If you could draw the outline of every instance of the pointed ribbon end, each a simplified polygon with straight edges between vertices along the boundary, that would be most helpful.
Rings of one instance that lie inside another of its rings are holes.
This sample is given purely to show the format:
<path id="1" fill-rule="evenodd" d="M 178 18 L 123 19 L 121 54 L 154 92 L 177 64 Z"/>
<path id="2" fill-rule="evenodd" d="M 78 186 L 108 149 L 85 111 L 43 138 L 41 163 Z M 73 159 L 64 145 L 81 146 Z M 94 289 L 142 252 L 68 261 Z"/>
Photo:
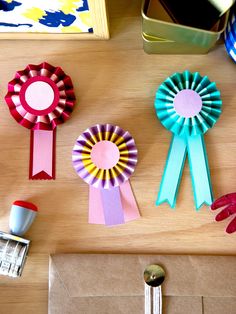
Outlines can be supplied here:
<path id="1" fill-rule="evenodd" d="M 202 206 L 205 205 L 209 207 L 212 205 L 213 201 L 213 199 L 209 199 L 211 200 L 205 200 L 201 202 L 197 202 L 196 205 L 196 211 L 199 211 Z"/>
<path id="2" fill-rule="evenodd" d="M 55 175 L 51 176 L 44 171 L 42 171 L 34 175 L 30 175 L 29 178 L 29 179 L 34 180 L 55 180 L 55 176 L 53 176 Z"/>
<path id="3" fill-rule="evenodd" d="M 155 206 L 158 206 L 164 203 L 168 203 L 169 206 L 173 209 L 174 209 L 176 204 L 175 205 L 175 200 L 170 201 L 168 198 L 162 199 L 158 197 L 158 199 L 157 199 L 155 204 L 157 205 Z"/>

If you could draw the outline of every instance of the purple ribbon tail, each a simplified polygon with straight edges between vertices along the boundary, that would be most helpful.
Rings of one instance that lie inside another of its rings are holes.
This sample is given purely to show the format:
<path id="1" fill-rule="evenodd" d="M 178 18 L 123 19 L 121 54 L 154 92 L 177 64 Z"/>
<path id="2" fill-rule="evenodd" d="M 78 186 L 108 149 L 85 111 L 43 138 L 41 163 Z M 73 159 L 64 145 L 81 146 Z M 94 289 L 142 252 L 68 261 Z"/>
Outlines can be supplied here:
<path id="1" fill-rule="evenodd" d="M 101 189 L 102 202 L 103 206 L 104 214 L 105 224 L 110 226 L 114 225 L 123 224 L 125 223 L 124 214 L 124 212 L 121 200 L 120 190 L 119 186 L 111 189 Z"/>

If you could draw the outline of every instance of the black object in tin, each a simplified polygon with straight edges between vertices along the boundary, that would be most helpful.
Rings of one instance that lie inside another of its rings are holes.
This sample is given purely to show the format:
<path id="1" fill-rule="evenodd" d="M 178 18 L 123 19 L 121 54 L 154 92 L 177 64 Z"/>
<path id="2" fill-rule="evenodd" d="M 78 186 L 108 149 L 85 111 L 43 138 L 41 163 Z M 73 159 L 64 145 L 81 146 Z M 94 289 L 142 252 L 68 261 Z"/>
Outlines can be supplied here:
<path id="1" fill-rule="evenodd" d="M 220 18 L 230 7 L 234 2 L 234 0 L 229 1 L 219 0 L 160 0 L 162 4 L 165 8 L 168 13 L 171 17 L 176 23 L 188 26 L 202 29 L 209 30 L 215 25 Z"/>

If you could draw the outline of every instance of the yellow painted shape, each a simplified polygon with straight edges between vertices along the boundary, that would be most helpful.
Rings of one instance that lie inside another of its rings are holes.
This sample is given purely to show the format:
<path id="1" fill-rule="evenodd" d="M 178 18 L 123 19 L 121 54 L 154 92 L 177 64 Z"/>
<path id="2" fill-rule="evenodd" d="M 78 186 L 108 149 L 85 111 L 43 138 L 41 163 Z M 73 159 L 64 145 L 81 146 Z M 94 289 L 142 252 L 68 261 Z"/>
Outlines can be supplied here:
<path id="1" fill-rule="evenodd" d="M 79 27 L 75 26 L 64 26 L 66 27 L 62 27 L 61 30 L 63 33 L 81 33 L 82 31 Z"/>
<path id="2" fill-rule="evenodd" d="M 83 24 L 87 25 L 88 27 L 92 27 L 92 22 L 91 15 L 89 11 L 85 11 L 87 12 L 80 12 L 77 14 L 77 18 L 81 20 Z"/>
<path id="3" fill-rule="evenodd" d="M 63 13 L 67 14 L 72 13 L 74 13 L 74 9 L 77 9 L 78 7 L 78 0 L 59 0 L 59 2 L 61 5 L 60 9 L 64 12 Z"/>
<path id="4" fill-rule="evenodd" d="M 24 12 L 23 15 L 24 16 L 34 21 L 38 22 L 40 18 L 41 19 L 45 14 L 46 13 L 42 10 L 38 8 L 34 7 L 32 8 L 31 8 Z"/>
<path id="5" fill-rule="evenodd" d="M 4 0 L 8 3 L 10 3 L 14 0 Z"/>

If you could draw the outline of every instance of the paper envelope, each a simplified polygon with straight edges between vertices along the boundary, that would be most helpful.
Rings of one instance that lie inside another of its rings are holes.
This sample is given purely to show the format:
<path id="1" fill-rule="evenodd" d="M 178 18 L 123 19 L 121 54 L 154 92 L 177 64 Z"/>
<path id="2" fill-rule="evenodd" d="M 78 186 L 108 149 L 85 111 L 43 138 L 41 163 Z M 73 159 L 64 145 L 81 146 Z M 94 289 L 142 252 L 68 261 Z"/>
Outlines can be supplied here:
<path id="1" fill-rule="evenodd" d="M 50 256 L 49 279 L 49 314 L 144 314 L 144 286 L 143 273 L 146 266 L 150 264 L 159 264 L 165 269 L 166 277 L 162 285 L 163 299 L 163 314 L 236 314 L 236 256 L 186 256 L 144 255 L 112 254 L 63 254 Z"/>

